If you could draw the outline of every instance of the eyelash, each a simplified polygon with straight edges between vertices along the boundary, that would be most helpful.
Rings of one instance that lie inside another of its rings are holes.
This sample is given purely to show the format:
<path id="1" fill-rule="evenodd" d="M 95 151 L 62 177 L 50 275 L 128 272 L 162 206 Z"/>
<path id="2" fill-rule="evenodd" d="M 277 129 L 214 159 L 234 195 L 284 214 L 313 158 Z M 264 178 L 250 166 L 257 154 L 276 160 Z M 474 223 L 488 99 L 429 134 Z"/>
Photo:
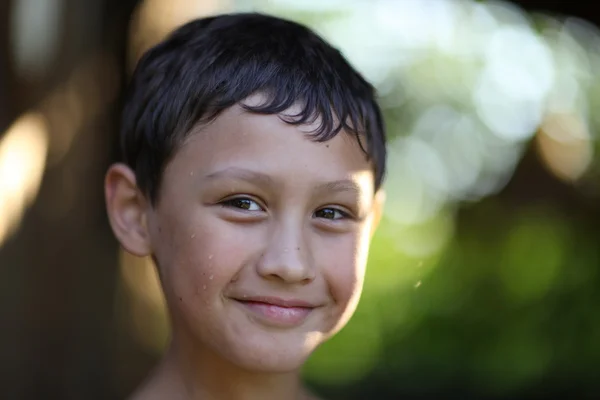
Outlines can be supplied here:
<path id="1" fill-rule="evenodd" d="M 264 212 L 265 210 L 263 206 L 257 201 L 249 197 L 241 196 L 243 197 L 236 197 L 227 199 L 221 202 L 221 206 L 242 210 L 248 212 Z M 353 219 L 352 215 L 348 212 L 340 208 L 331 206 L 329 207 L 324 207 L 317 210 L 313 213 L 314 217 L 326 220 L 333 221 L 345 220 L 349 219 Z M 324 211 L 329 211 L 333 213 L 334 218 L 330 218 L 318 217 L 317 214 Z M 252 210 L 240 206 L 240 202 L 244 202 L 252 206 L 251 202 L 256 205 L 259 210 Z M 335 218 L 336 212 L 341 217 Z"/>
<path id="2" fill-rule="evenodd" d="M 315 216 L 317 215 L 317 213 L 325 211 L 325 210 L 333 212 L 334 218 L 330 218 L 316 217 L 323 219 L 327 220 L 336 221 L 342 220 L 351 219 L 351 215 L 347 212 L 341 209 L 334 207 L 326 207 L 319 209 L 312 214 Z M 339 218 L 335 218 L 335 213 L 337 213 L 341 216 Z"/>
<path id="3" fill-rule="evenodd" d="M 233 197 L 235 198 L 230 198 L 223 201 L 221 203 L 222 206 L 231 208 L 238 209 L 249 212 L 254 212 L 265 211 L 263 206 L 255 200 L 249 197 Z M 239 202 L 243 202 L 252 203 L 256 205 L 259 209 L 257 210 L 250 210 L 243 207 L 239 206 Z M 236 202 L 238 203 L 236 206 Z"/>

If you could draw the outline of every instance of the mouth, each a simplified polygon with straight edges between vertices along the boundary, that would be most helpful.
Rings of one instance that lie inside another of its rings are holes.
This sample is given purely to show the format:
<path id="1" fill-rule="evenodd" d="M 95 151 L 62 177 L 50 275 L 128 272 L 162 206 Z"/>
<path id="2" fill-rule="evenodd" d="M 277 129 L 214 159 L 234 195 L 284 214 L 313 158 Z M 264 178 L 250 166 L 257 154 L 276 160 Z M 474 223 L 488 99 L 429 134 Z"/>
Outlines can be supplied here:
<path id="1" fill-rule="evenodd" d="M 294 299 L 285 299 L 269 297 L 257 297 L 251 298 L 234 298 L 233 300 L 255 319 L 268 326 L 284 328 L 292 328 L 300 325 L 304 322 L 317 306 L 305 301 Z"/>

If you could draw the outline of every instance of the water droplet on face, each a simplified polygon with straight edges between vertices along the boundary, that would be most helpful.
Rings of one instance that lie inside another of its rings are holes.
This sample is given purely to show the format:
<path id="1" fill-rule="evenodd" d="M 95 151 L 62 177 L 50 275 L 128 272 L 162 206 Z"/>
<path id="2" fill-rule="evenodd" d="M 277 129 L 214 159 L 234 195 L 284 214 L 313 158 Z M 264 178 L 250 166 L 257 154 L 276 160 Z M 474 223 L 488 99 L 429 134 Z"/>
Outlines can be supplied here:
<path id="1" fill-rule="evenodd" d="M 422 282 L 420 281 L 419 281 L 413 286 L 416 288 L 420 287 Z"/>
<path id="2" fill-rule="evenodd" d="M 209 255 L 208 258 L 209 260 L 213 258 L 213 255 Z"/>
<path id="3" fill-rule="evenodd" d="M 212 275 L 210 275 L 209 280 L 212 280 L 214 276 Z"/>
<path id="4" fill-rule="evenodd" d="M 195 236 L 197 235 L 193 234 L 191 236 L 192 239 L 196 237 Z"/>
<path id="5" fill-rule="evenodd" d="M 192 176 L 194 176 L 192 175 L 194 174 L 192 170 L 189 175 Z"/>
<path id="6" fill-rule="evenodd" d="M 288 249 L 286 248 L 282 251 L 285 253 L 289 252 L 288 251 Z"/>
<path id="7" fill-rule="evenodd" d="M 205 285 L 203 285 L 203 290 L 206 290 L 207 286 Z"/>

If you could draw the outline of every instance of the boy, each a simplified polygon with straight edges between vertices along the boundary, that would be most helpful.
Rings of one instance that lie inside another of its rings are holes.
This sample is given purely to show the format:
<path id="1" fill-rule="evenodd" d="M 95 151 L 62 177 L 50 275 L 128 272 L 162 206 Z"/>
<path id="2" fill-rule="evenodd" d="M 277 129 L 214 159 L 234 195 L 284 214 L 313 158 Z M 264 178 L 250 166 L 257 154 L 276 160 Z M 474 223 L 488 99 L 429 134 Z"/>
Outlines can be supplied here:
<path id="1" fill-rule="evenodd" d="M 138 256 L 153 256 L 167 302 L 172 330 L 171 344 L 156 370 L 134 395 L 133 399 L 313 399 L 300 383 L 299 370 L 312 351 L 346 325 L 360 298 L 370 238 L 377 224 L 383 201 L 381 189 L 386 157 L 384 127 L 373 89 L 345 60 L 342 55 L 308 29 L 296 23 L 258 14 L 230 14 L 195 20 L 177 29 L 171 36 L 145 54 L 135 70 L 123 114 L 122 139 L 124 162 L 110 166 L 104 185 L 111 228 L 126 251 Z"/>

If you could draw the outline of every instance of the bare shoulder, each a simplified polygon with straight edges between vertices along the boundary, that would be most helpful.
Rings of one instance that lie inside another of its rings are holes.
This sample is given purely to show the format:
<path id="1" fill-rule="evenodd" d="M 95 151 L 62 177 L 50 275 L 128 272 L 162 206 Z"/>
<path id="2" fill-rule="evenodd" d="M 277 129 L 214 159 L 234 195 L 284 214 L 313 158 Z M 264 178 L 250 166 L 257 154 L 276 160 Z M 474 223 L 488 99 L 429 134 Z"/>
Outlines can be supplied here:
<path id="1" fill-rule="evenodd" d="M 154 400 L 157 398 L 152 394 L 153 392 L 144 387 L 141 387 L 137 389 L 126 399 L 129 400 Z"/>

